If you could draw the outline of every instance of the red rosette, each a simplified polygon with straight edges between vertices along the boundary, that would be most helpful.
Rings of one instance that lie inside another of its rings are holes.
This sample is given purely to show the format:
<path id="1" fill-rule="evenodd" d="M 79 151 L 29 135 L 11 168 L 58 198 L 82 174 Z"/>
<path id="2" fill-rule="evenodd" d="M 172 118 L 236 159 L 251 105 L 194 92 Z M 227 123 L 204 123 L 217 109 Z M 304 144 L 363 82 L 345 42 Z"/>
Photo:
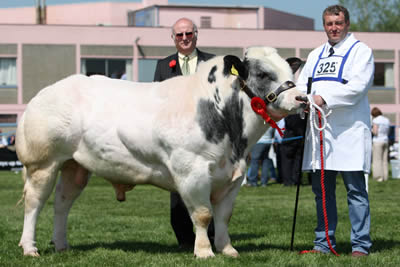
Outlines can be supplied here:
<path id="1" fill-rule="evenodd" d="M 171 60 L 169 63 L 169 67 L 172 68 L 174 68 L 176 65 L 176 60 Z"/>

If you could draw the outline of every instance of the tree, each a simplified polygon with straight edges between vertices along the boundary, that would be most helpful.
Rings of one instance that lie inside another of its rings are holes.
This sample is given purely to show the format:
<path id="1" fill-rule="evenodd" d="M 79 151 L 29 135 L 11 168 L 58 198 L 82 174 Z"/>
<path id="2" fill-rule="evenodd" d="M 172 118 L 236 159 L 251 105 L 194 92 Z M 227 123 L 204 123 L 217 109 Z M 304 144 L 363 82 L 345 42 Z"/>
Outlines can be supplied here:
<path id="1" fill-rule="evenodd" d="M 400 0 L 339 0 L 339 4 L 345 6 L 349 10 L 351 23 L 350 28 L 351 31 L 376 32 L 400 32 Z"/>

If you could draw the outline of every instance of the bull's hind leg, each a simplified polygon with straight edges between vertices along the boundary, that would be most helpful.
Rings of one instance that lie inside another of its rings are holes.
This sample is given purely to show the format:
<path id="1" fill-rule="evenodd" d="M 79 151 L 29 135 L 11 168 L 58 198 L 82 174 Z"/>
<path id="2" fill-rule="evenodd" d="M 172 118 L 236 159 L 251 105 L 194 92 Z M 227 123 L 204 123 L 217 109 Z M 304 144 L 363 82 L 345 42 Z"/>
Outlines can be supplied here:
<path id="1" fill-rule="evenodd" d="M 41 166 L 36 168 L 32 168 L 27 167 L 25 182 L 24 190 L 25 206 L 25 210 L 23 232 L 19 244 L 23 249 L 24 255 L 35 256 L 39 256 L 38 250 L 35 244 L 35 236 L 37 219 L 42 208 L 45 202 L 51 194 L 57 175 L 58 167 L 56 163 L 52 163 L 45 166 Z"/>
<path id="2" fill-rule="evenodd" d="M 56 251 L 62 251 L 68 249 L 67 234 L 67 220 L 69 211 L 74 201 L 80 194 L 87 184 L 89 177 L 89 172 L 74 160 L 70 160 L 65 162 L 61 169 L 61 176 L 59 182 L 56 187 L 54 209 L 55 214 L 54 221 L 54 229 L 52 241 L 54 243 Z"/>
<path id="3" fill-rule="evenodd" d="M 228 232 L 228 226 L 232 213 L 235 199 L 238 193 L 241 184 L 243 180 L 243 176 L 242 178 L 236 180 L 232 186 L 225 194 L 214 206 L 214 218 L 215 234 L 215 238 L 214 243 L 217 251 L 221 252 L 225 255 L 238 258 L 239 254 L 235 248 L 231 245 L 231 241 Z"/>

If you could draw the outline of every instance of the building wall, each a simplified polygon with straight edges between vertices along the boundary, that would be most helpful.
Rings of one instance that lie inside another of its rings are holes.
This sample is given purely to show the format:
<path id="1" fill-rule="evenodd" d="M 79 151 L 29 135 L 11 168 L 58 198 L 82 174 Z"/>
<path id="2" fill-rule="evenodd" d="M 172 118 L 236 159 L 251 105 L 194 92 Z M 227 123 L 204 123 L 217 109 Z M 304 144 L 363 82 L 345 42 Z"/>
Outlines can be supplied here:
<path id="1" fill-rule="evenodd" d="M 122 26 L 127 26 L 127 11 L 143 8 L 142 3 L 123 3 L 103 2 L 98 3 L 88 3 L 64 5 L 48 6 L 47 19 L 47 24 L 70 25 L 89 25 Z"/>
<path id="2" fill-rule="evenodd" d="M 72 74 L 76 73 L 75 45 L 59 44 L 22 44 L 22 80 L 23 88 L 22 92 L 23 100 L 23 104 L 27 103 L 43 88 L 51 84 Z"/>
<path id="3" fill-rule="evenodd" d="M 47 18 L 46 21 L 48 25 L 100 25 L 127 26 L 127 14 L 128 10 L 133 10 L 145 7 L 142 3 L 123 3 L 101 2 L 99 3 L 65 4 L 66 5 L 48 5 L 46 9 Z M 0 9 L 0 24 L 36 24 L 36 7 L 25 7 L 23 8 L 14 8 Z"/>
<path id="4" fill-rule="evenodd" d="M 0 9 L 0 23 L 3 24 L 35 24 L 36 22 L 36 11 L 34 7 L 23 7 L 21 8 L 14 8 Z"/>
<path id="5" fill-rule="evenodd" d="M 313 19 L 300 16 L 268 8 L 258 7 L 224 7 L 220 6 L 216 7 L 193 5 L 168 5 L 168 0 L 145 0 L 135 3 L 115 2 L 106 2 L 82 3 L 55 5 L 46 5 L 46 25 L 91 25 L 114 26 L 126 26 L 130 25 L 128 21 L 128 12 L 142 10 L 149 7 L 156 15 L 155 22 L 150 26 L 159 27 L 170 27 L 175 22 L 177 18 L 184 16 L 192 19 L 200 27 L 200 18 L 206 16 L 211 18 L 211 28 L 218 28 L 261 29 L 290 29 L 313 30 L 314 26 Z M 37 10 L 35 6 L 23 8 L 14 8 L 0 9 L 0 24 L 36 24 Z"/>
<path id="6" fill-rule="evenodd" d="M 292 14 L 268 8 L 264 8 L 264 29 L 278 29 L 301 30 L 314 30 L 314 21 L 313 19 L 301 16 L 293 16 Z"/>
<path id="7" fill-rule="evenodd" d="M 24 25 L 0 25 L 0 36 L 6 36 L 0 39 L 0 57 L 13 57 L 17 59 L 17 71 L 18 77 L 17 88 L 0 88 L 0 114 L 21 114 L 27 103 L 39 89 L 67 76 L 73 73 L 80 73 L 80 63 L 83 58 L 120 58 L 132 60 L 132 73 L 133 80 L 137 81 L 139 73 L 139 60 L 161 58 L 175 52 L 169 28 L 123 27 L 65 26 Z M 246 47 L 254 45 L 262 45 L 276 47 L 283 57 L 297 56 L 305 59 L 311 50 L 326 41 L 326 34 L 321 31 L 290 31 L 243 29 L 199 29 L 198 47 L 205 51 L 219 55 L 228 54 L 233 54 L 241 57 Z M 400 125 L 400 119 L 399 80 L 400 76 L 399 61 L 400 33 L 355 33 L 356 37 L 365 43 L 373 49 L 376 62 L 388 62 L 394 64 L 394 88 L 372 88 L 369 92 L 371 106 L 376 106 L 389 116 L 394 124 Z"/>
<path id="8" fill-rule="evenodd" d="M 177 8 L 163 7 L 158 7 L 159 11 L 159 26 L 166 27 L 170 27 L 176 22 L 177 18 L 184 16 L 189 18 L 193 20 L 199 28 L 201 26 L 200 21 L 202 16 L 211 16 L 211 28 L 232 28 L 255 29 L 259 28 L 257 17 L 258 10 L 257 8 L 251 9 L 238 9 L 210 8 L 200 8 L 186 7 L 188 8 L 181 7 Z"/>

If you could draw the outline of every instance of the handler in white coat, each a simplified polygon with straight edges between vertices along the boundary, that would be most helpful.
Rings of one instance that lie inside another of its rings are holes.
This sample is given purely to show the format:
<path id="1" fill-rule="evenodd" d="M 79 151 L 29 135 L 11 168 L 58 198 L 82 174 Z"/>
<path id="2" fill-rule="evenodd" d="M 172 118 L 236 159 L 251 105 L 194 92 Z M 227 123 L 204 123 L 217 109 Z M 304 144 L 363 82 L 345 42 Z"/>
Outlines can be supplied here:
<path id="1" fill-rule="evenodd" d="M 337 213 L 335 192 L 336 176 L 340 171 L 346 185 L 350 219 L 352 227 L 351 232 L 352 255 L 355 257 L 368 255 L 371 246 L 370 231 L 370 210 L 364 175 L 370 171 L 371 153 L 370 110 L 367 92 L 373 80 L 374 66 L 373 55 L 371 49 L 361 42 L 355 39 L 354 35 L 347 32 L 350 26 L 349 12 L 344 7 L 336 5 L 323 10 L 323 25 L 328 38 L 328 42 L 313 50 L 309 55 L 306 63 L 298 79 L 297 87 L 306 93 L 308 77 L 313 77 L 311 94 L 315 103 L 327 111 L 331 109 L 331 113 L 327 118 L 327 125 L 324 131 L 324 157 L 326 204 L 329 226 L 329 237 L 334 250 L 336 245 L 335 234 L 337 222 Z M 314 137 L 316 144 L 316 171 L 312 173 L 312 189 L 316 196 L 317 216 L 318 222 L 315 230 L 316 238 L 312 252 L 330 252 L 325 235 L 325 231 L 322 206 L 322 195 L 320 181 L 320 150 L 318 132 Z M 308 122 L 306 137 L 303 164 L 303 170 L 312 170 L 312 136 Z"/>

